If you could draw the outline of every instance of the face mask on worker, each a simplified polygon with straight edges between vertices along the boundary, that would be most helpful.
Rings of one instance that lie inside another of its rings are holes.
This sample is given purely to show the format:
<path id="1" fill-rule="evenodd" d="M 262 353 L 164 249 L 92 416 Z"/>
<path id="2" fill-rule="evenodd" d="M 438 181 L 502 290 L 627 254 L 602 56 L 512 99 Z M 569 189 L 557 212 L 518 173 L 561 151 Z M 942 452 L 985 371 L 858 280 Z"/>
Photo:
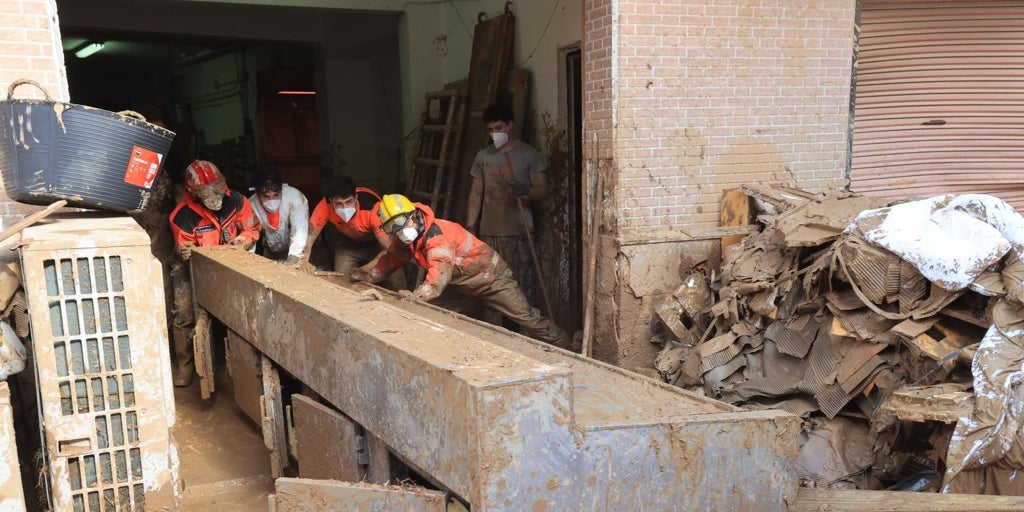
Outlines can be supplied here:
<path id="1" fill-rule="evenodd" d="M 266 211 L 272 213 L 277 212 L 281 205 L 281 199 L 272 199 L 262 202 L 263 207 Z"/>
<path id="2" fill-rule="evenodd" d="M 335 212 L 346 222 L 350 221 L 356 212 L 356 208 L 352 208 L 336 207 Z"/>
<path id="3" fill-rule="evenodd" d="M 406 226 L 399 231 L 396 236 L 401 242 L 406 244 L 410 244 L 415 241 L 419 234 L 417 228 L 413 226 Z"/>
<path id="4" fill-rule="evenodd" d="M 509 136 L 507 133 L 499 132 L 494 132 L 490 134 L 495 147 L 499 149 L 509 141 Z"/>

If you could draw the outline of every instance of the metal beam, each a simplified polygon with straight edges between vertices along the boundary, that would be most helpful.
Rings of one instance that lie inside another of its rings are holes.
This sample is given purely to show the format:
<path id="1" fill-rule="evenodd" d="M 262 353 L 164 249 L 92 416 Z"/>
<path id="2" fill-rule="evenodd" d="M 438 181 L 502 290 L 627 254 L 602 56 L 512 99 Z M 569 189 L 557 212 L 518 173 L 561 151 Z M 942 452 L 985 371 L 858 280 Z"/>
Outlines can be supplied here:
<path id="1" fill-rule="evenodd" d="M 430 308 L 369 297 L 241 251 L 216 247 L 197 250 L 191 261 L 198 304 L 387 445 L 404 460 L 468 501 L 475 511 L 516 510 L 782 510 L 796 495 L 799 418 L 780 411 L 746 412 L 533 343 L 448 314 L 442 323 Z"/>

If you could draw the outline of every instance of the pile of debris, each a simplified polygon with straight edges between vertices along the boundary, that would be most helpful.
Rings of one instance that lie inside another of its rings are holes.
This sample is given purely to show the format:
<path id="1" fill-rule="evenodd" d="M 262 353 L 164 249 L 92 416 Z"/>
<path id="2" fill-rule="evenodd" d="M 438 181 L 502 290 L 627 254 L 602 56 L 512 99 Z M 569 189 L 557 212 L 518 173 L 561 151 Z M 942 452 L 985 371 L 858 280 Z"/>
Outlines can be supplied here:
<path id="1" fill-rule="evenodd" d="M 1014 478 L 1024 466 L 1024 262 L 1024 218 L 1005 202 L 985 195 L 945 196 L 904 203 L 837 192 L 816 196 L 792 190 L 747 187 L 742 190 L 757 201 L 763 230 L 724 250 L 722 272 L 716 279 L 696 271 L 656 309 L 666 331 L 655 338 L 664 344 L 655 367 L 666 381 L 745 408 L 778 408 L 804 418 L 803 439 L 799 462 L 804 486 L 1024 495 L 1024 478 Z"/>

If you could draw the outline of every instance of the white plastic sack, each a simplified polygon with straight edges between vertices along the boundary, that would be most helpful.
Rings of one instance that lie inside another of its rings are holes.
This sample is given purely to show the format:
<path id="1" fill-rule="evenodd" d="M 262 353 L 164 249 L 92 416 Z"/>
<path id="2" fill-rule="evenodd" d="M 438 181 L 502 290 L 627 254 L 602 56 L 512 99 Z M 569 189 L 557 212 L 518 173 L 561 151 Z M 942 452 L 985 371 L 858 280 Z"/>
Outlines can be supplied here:
<path id="1" fill-rule="evenodd" d="M 24 370 L 27 353 L 25 348 L 12 327 L 6 322 L 0 320 L 0 380 L 5 380 L 10 375 L 16 374 Z"/>
<path id="2" fill-rule="evenodd" d="M 1002 258 L 1011 248 L 1020 256 L 1024 251 L 1024 218 L 1005 202 L 992 196 L 977 194 L 966 194 L 958 196 L 940 196 L 862 212 L 845 231 L 859 231 L 865 239 L 897 255 L 914 266 L 928 280 L 949 291 L 956 291 L 968 287 L 985 268 Z"/>

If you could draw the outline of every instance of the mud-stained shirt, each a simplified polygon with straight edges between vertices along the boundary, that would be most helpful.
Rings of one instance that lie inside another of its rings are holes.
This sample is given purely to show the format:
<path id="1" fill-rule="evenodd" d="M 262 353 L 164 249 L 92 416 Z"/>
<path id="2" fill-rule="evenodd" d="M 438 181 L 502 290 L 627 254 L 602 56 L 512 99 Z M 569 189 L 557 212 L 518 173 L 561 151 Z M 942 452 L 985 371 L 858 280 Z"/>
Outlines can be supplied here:
<path id="1" fill-rule="evenodd" d="M 522 141 L 517 139 L 511 149 L 505 153 L 500 152 L 492 145 L 480 150 L 477 154 L 470 174 L 475 178 L 481 178 L 483 183 L 483 198 L 478 226 L 479 235 L 501 236 L 524 235 L 522 218 L 516 201 L 517 195 L 513 183 L 517 181 L 523 186 L 528 187 L 532 176 L 547 171 L 547 161 L 539 151 Z M 532 229 L 532 215 L 527 204 L 524 203 L 530 228 Z M 512 169 L 508 168 L 511 160 Z"/>

